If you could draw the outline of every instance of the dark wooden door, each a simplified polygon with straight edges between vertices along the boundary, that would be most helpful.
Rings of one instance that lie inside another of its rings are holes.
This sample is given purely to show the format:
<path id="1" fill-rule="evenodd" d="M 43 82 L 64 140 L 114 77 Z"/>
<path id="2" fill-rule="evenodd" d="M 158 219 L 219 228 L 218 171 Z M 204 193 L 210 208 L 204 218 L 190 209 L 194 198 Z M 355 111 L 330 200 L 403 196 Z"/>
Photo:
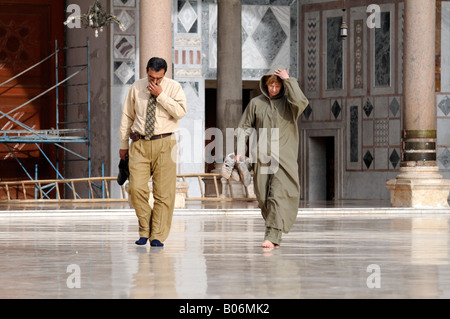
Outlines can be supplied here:
<path id="1" fill-rule="evenodd" d="M 55 39 L 61 46 L 63 43 L 65 7 L 64 9 L 64 1 L 58 0 L 18 0 L 10 1 L 0 0 L 0 84 L 50 55 L 55 49 Z M 36 164 L 38 168 L 39 178 L 53 178 L 55 175 L 51 166 L 43 156 L 36 145 L 32 143 L 14 144 L 0 143 L 0 181 L 30 179 L 16 159 L 16 157 L 34 179 Z M 51 59 L 13 81 L 0 87 L 0 110 L 5 113 L 10 111 L 28 101 L 55 84 L 55 60 Z M 10 114 L 16 120 L 36 130 L 49 129 L 56 126 L 56 102 L 55 93 L 51 92 Z M 2 116 L 0 123 L 0 130 L 24 130 L 24 128 L 10 119 Z M 53 145 L 39 145 L 49 157 L 51 161 L 55 162 L 56 150 Z"/>

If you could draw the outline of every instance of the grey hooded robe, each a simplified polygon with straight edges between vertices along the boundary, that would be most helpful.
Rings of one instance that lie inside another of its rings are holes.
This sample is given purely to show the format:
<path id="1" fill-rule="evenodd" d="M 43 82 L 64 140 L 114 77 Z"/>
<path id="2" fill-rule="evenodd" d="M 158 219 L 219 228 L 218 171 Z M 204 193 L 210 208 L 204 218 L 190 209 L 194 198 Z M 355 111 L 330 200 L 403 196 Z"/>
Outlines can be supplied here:
<path id="1" fill-rule="evenodd" d="M 264 75 L 260 81 L 260 87 L 263 94 L 252 99 L 243 114 L 239 122 L 238 141 L 253 131 L 257 142 L 253 142 L 250 134 L 249 148 L 251 161 L 253 165 L 254 177 L 254 188 L 257 201 L 266 225 L 266 229 L 271 228 L 288 233 L 295 221 L 297 215 L 300 196 L 300 188 L 298 174 L 298 155 L 299 135 L 297 121 L 309 102 L 301 90 L 295 78 L 290 78 L 283 81 L 283 86 L 279 94 L 274 98 L 270 99 L 265 81 L 271 75 Z M 255 148 L 254 144 L 259 144 Z"/>

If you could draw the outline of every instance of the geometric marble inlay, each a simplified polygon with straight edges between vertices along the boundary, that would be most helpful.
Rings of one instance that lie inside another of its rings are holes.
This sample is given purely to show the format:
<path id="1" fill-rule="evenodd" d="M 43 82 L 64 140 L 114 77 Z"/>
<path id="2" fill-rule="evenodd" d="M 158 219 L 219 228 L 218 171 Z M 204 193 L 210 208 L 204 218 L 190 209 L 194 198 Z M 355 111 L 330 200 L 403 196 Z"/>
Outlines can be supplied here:
<path id="1" fill-rule="evenodd" d="M 359 162 L 358 155 L 358 106 L 351 106 L 350 109 L 350 162 Z"/>
<path id="2" fill-rule="evenodd" d="M 362 67 L 363 63 L 363 38 L 365 29 L 363 20 L 355 20 L 354 23 L 355 36 L 354 37 L 354 62 L 353 60 L 354 66 L 354 88 L 364 88 L 363 81 L 363 73 L 364 71 Z"/>
<path id="3" fill-rule="evenodd" d="M 260 23 L 253 34 L 253 38 L 258 45 L 259 50 L 269 65 L 272 63 L 276 56 L 279 52 L 279 48 L 281 48 L 286 40 L 287 36 L 274 14 L 270 7 L 266 12 L 262 19 Z"/>
<path id="4" fill-rule="evenodd" d="M 197 17 L 198 18 L 197 14 L 195 10 L 189 1 L 186 1 L 183 6 L 179 9 L 178 16 L 179 21 L 181 24 L 181 26 L 179 24 L 179 32 L 184 33 L 188 33 L 192 31 L 197 32 L 196 28 L 193 28 L 196 30 L 191 30 L 191 29 L 194 25 L 194 23 L 196 27 Z M 183 4 L 180 0 L 178 3 L 179 7 Z M 183 28 L 181 28 L 182 25 Z"/>
<path id="5" fill-rule="evenodd" d="M 400 105 L 397 99 L 395 97 L 391 102 L 390 106 L 389 107 L 390 111 L 395 117 L 400 109 Z"/>
<path id="6" fill-rule="evenodd" d="M 450 112 L 450 98 L 448 96 L 444 96 L 446 97 L 438 104 L 439 109 L 447 116 Z"/>
<path id="7" fill-rule="evenodd" d="M 335 119 L 337 119 L 341 111 L 341 108 L 337 100 L 336 100 L 333 105 L 331 109 L 332 114 L 334 115 Z"/>
<path id="8" fill-rule="evenodd" d="M 114 58 L 133 59 L 135 58 L 135 37 L 133 36 L 125 36 L 117 35 L 119 36 L 114 36 Z"/>
<path id="9" fill-rule="evenodd" d="M 310 119 L 309 118 L 312 113 L 312 109 L 309 103 L 308 105 L 304 111 L 303 113 L 306 119 Z"/>
<path id="10" fill-rule="evenodd" d="M 368 98 L 366 102 L 367 103 L 365 103 L 363 108 L 365 113 L 367 117 L 369 117 L 373 110 L 373 106 L 370 100 Z"/>
<path id="11" fill-rule="evenodd" d="M 375 85 L 379 87 L 380 86 L 389 86 L 391 82 L 390 75 L 390 57 L 391 53 L 390 42 L 390 12 L 382 12 L 380 17 L 381 23 L 381 28 L 375 28 L 375 49 L 374 47 L 375 55 L 375 65 L 374 69 L 375 73 Z"/>
<path id="12" fill-rule="evenodd" d="M 388 145 L 389 137 L 389 122 L 386 120 L 377 120 L 375 121 L 374 122 L 375 128 L 374 137 L 374 141 L 376 146 L 381 146 Z"/>
<path id="13" fill-rule="evenodd" d="M 343 89 L 343 42 L 339 35 L 339 30 L 342 23 L 342 17 L 331 17 L 327 18 L 327 22 L 326 29 L 327 27 L 326 48 L 326 69 L 326 89 Z"/>
<path id="14" fill-rule="evenodd" d="M 445 148 L 443 152 L 437 157 L 438 161 L 446 168 L 448 168 L 450 165 L 450 152 L 448 148 Z"/>
<path id="15" fill-rule="evenodd" d="M 390 161 L 394 168 L 396 168 L 400 160 L 400 157 L 397 151 L 394 149 L 391 154 L 389 158 Z"/>
<path id="16" fill-rule="evenodd" d="M 135 5 L 135 0 L 114 0 L 114 6 L 121 6 L 134 7 Z"/>
<path id="17" fill-rule="evenodd" d="M 118 18 L 122 23 L 124 27 L 124 30 L 128 33 L 132 32 L 132 30 L 129 30 L 132 25 L 136 23 L 135 19 L 130 15 L 131 12 L 131 10 L 129 14 L 126 10 L 120 10 L 120 13 L 118 14 L 116 13 L 116 14 Z M 118 10 L 115 11 L 117 12 Z"/>
<path id="18" fill-rule="evenodd" d="M 370 167 L 372 163 L 374 158 L 373 157 L 370 151 L 367 151 L 364 156 L 363 159 L 364 162 L 367 168 L 369 168 Z"/>
<path id="19" fill-rule="evenodd" d="M 185 91 L 190 89 L 191 90 L 197 95 L 198 98 L 199 94 L 199 83 L 197 82 L 186 82 L 180 81 L 180 85 L 182 86 Z"/>
<path id="20" fill-rule="evenodd" d="M 318 73 L 317 75 L 318 67 L 317 55 L 318 49 L 318 39 L 317 30 L 318 22 L 314 18 L 310 18 L 312 19 L 308 20 L 307 27 L 308 36 L 307 37 L 307 77 L 307 91 L 316 91 L 317 87 Z"/>
<path id="21" fill-rule="evenodd" d="M 298 0 L 284 0 L 268 1 L 250 0 L 243 1 L 241 22 L 242 58 L 242 74 L 245 79 L 259 80 L 262 75 L 278 68 L 291 68 L 291 74 L 296 74 L 296 61 L 293 57 L 298 56 L 290 54 L 297 50 L 296 24 L 297 18 L 296 9 Z M 215 78 L 217 69 L 217 23 L 218 15 L 217 0 L 201 1 L 208 10 L 202 10 L 202 29 L 203 44 L 202 48 L 207 54 L 203 60 L 207 66 L 206 77 Z M 178 5 L 183 4 L 185 0 L 178 0 Z M 195 9 L 194 0 L 189 0 L 192 5 Z"/>
<path id="22" fill-rule="evenodd" d="M 115 69 L 114 74 L 121 82 L 122 83 L 118 83 L 115 80 L 116 84 L 124 84 L 124 85 L 131 84 L 134 82 L 134 77 L 135 73 L 134 68 L 134 62 L 114 62 L 114 65 Z"/>

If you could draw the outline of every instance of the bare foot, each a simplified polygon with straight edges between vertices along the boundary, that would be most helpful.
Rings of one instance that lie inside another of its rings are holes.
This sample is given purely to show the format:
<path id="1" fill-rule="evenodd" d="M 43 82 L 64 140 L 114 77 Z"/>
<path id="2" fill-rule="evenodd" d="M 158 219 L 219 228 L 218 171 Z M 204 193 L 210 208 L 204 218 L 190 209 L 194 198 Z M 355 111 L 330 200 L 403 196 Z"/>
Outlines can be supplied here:
<path id="1" fill-rule="evenodd" d="M 275 248 L 279 248 L 279 245 L 275 244 L 268 240 L 265 240 L 261 245 L 261 247 L 265 248 L 269 248 L 271 249 Z"/>

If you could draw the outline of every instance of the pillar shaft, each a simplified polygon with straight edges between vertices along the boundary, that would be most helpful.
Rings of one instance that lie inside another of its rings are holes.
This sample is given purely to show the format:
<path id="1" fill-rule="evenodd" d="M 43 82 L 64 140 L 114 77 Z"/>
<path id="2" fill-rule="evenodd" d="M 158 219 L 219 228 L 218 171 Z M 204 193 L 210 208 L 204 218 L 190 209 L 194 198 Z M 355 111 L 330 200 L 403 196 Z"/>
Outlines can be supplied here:
<path id="1" fill-rule="evenodd" d="M 241 0 L 218 0 L 217 55 L 217 90 L 216 121 L 217 127 L 221 130 L 225 138 L 226 128 L 235 128 L 239 121 L 242 111 L 242 60 L 241 19 L 242 11 Z M 224 152 L 233 150 L 225 150 L 226 144 L 224 142 Z"/>
<path id="2" fill-rule="evenodd" d="M 404 78 L 403 145 L 402 160 L 399 174 L 395 180 L 388 180 L 386 185 L 391 194 L 391 205 L 397 207 L 448 207 L 448 199 L 450 188 L 450 180 L 443 179 L 439 172 L 439 168 L 436 161 L 436 113 L 434 69 L 435 65 L 435 36 L 436 0 L 406 0 L 405 5 L 404 48 Z"/>
<path id="3" fill-rule="evenodd" d="M 140 78 L 146 77 L 146 68 L 148 60 L 152 57 L 159 57 L 165 59 L 168 65 L 166 76 L 172 79 L 172 33 L 171 10 L 171 0 L 140 0 L 140 12 L 139 17 L 140 21 L 139 38 Z"/>
<path id="4" fill-rule="evenodd" d="M 405 4 L 404 49 L 404 101 L 403 124 L 404 128 L 403 135 L 403 161 L 402 166 L 421 165 L 436 165 L 436 116 L 435 93 L 435 36 L 436 0 L 407 0 Z"/>

